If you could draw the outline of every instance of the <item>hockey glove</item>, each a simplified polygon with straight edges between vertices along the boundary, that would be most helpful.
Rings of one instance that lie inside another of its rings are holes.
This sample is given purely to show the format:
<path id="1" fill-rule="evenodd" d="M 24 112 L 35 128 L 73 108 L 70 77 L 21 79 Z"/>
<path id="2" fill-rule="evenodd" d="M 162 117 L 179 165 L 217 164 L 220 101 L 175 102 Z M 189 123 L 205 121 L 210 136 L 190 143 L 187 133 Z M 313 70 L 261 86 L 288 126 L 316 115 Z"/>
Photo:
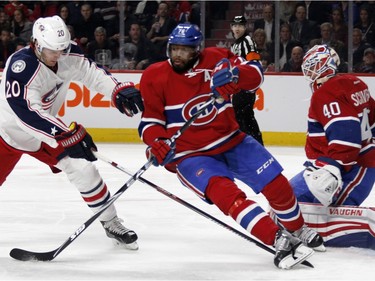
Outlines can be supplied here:
<path id="1" fill-rule="evenodd" d="M 223 59 L 217 63 L 213 72 L 210 85 L 212 91 L 215 98 L 219 99 L 223 99 L 227 101 L 230 100 L 231 95 L 238 93 L 241 89 L 237 86 L 239 70 L 237 67 L 232 68 L 230 61 L 227 59 Z"/>
<path id="2" fill-rule="evenodd" d="M 331 203 L 337 199 L 337 197 L 341 190 L 342 186 L 342 179 L 341 172 L 339 168 L 339 164 L 336 162 L 337 165 L 333 165 L 317 160 L 314 163 L 308 162 L 304 164 L 308 166 L 307 167 L 303 175 L 307 185 L 312 194 L 325 206 L 328 207 Z"/>
<path id="3" fill-rule="evenodd" d="M 175 143 L 170 143 L 170 141 L 165 139 L 159 139 L 155 141 L 154 141 L 151 146 L 149 146 L 146 150 L 146 155 L 149 161 L 152 161 L 153 166 L 159 166 L 159 165 L 163 166 L 169 163 L 174 158 L 175 154 Z"/>
<path id="4" fill-rule="evenodd" d="M 72 122 L 69 127 L 70 131 L 61 134 L 55 137 L 58 143 L 64 148 L 68 155 L 72 158 L 83 158 L 91 162 L 97 160 L 97 159 L 91 150 L 97 151 L 97 148 L 93 141 L 91 136 L 87 132 L 83 126 L 76 123 L 77 122 Z"/>
<path id="5" fill-rule="evenodd" d="M 130 82 L 122 83 L 117 85 L 113 91 L 112 96 L 112 101 L 120 112 L 125 114 L 130 117 L 139 112 L 144 110 L 144 107 L 141 95 L 138 89 L 134 88 L 134 83 Z"/>

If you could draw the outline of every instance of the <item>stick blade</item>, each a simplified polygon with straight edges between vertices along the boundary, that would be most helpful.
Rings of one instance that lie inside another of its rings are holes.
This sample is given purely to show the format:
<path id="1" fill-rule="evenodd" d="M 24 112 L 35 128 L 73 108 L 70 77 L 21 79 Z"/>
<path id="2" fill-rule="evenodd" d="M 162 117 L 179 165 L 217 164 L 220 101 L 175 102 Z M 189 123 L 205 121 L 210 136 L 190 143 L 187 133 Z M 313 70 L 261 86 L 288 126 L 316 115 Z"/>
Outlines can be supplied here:
<path id="1" fill-rule="evenodd" d="M 24 261 L 50 261 L 54 259 L 56 250 L 48 252 L 36 253 L 38 252 L 33 252 L 17 248 L 13 248 L 10 252 L 9 255 L 13 258 L 17 260 Z"/>

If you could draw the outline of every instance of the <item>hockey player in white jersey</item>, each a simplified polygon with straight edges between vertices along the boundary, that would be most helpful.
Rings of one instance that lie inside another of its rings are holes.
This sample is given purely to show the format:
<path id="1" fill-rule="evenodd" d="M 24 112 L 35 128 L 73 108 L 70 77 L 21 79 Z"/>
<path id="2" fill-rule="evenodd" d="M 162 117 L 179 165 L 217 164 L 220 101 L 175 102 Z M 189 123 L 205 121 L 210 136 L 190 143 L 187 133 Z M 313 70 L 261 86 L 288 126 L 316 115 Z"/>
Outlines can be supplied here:
<path id="1" fill-rule="evenodd" d="M 143 110 L 143 103 L 139 92 L 131 82 L 121 83 L 110 74 L 91 61 L 84 57 L 81 50 L 70 40 L 70 34 L 63 20 L 58 16 L 40 18 L 34 23 L 31 44 L 13 54 L 8 60 L 4 69 L 0 89 L 0 186 L 4 184 L 7 177 L 12 171 L 23 154 L 27 154 L 49 165 L 53 172 L 64 171 L 71 183 L 76 186 L 84 200 L 92 211 L 96 212 L 110 197 L 110 193 L 95 166 L 91 162 L 97 160 L 92 151 L 97 149 L 91 137 L 82 125 L 72 122 L 69 127 L 61 121 L 56 115 L 66 99 L 67 91 L 72 80 L 80 81 L 89 88 L 110 96 L 118 109 L 130 117 Z M 108 237 L 113 238 L 116 242 L 130 249 L 138 249 L 136 233 L 122 225 L 122 220 L 117 217 L 115 206 L 112 204 L 99 218 Z"/>

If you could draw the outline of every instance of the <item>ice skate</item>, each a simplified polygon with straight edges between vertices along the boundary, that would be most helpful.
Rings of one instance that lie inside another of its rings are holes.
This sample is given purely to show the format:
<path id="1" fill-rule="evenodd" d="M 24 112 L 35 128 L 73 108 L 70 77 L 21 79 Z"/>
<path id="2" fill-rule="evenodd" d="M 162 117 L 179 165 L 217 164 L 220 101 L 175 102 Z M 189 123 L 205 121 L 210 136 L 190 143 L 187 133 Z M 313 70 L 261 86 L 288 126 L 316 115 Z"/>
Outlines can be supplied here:
<path id="1" fill-rule="evenodd" d="M 316 231 L 304 225 L 301 229 L 294 232 L 293 231 L 293 235 L 297 237 L 301 240 L 304 245 L 315 250 L 316 251 L 321 252 L 325 252 L 326 250 L 323 239 Z M 273 210 L 270 210 L 269 215 L 274 222 L 281 228 L 284 229 L 284 227 L 279 221 L 277 217 L 277 216 Z"/>
<path id="2" fill-rule="evenodd" d="M 274 263 L 278 268 L 285 269 L 290 269 L 296 265 L 301 263 L 310 257 L 315 251 L 311 249 L 304 245 L 300 239 L 294 236 L 285 230 L 279 230 L 276 235 L 275 242 L 274 246 L 276 251 L 274 259 Z"/>
<path id="3" fill-rule="evenodd" d="M 299 238 L 302 242 L 302 243 L 308 247 L 320 252 L 325 252 L 326 250 L 323 239 L 319 233 L 318 233 L 314 230 L 306 226 L 303 226 L 300 230 L 293 232 L 293 235 Z"/>
<path id="4" fill-rule="evenodd" d="M 123 246 L 128 249 L 133 250 L 138 250 L 138 246 L 137 242 L 136 242 L 138 238 L 136 233 L 133 231 L 128 229 L 124 226 L 122 224 L 123 220 L 118 218 L 116 215 L 114 218 L 108 221 L 101 222 L 105 230 L 107 236 L 112 239 L 116 245 L 120 245 Z"/>

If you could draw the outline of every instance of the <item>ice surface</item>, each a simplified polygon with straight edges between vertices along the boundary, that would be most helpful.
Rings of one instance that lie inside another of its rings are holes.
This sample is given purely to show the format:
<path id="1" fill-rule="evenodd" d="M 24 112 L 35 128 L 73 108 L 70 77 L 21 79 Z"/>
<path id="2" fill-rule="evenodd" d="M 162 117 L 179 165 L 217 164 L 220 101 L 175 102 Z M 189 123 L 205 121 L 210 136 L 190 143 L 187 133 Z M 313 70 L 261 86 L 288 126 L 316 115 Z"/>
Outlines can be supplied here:
<path id="1" fill-rule="evenodd" d="M 289 271 L 278 270 L 273 264 L 273 258 L 271 254 L 160 193 L 146 185 L 136 181 L 115 203 L 120 217 L 124 218 L 126 226 L 135 230 L 139 237 L 139 251 L 131 251 L 115 247 L 106 236 L 100 224 L 96 221 L 52 262 L 24 262 L 13 260 L 9 255 L 10 250 L 16 247 L 40 252 L 53 250 L 58 247 L 84 222 L 91 217 L 92 213 L 84 204 L 78 192 L 67 180 L 64 174 L 52 174 L 47 166 L 25 155 L 0 190 L 0 280 L 300 280 L 372 280 L 375 262 L 375 251 L 355 248 L 328 248 L 327 253 L 316 253 L 309 261 L 315 265 L 314 269 L 303 266 L 299 266 Z M 225 216 L 213 206 L 206 204 L 181 185 L 174 174 L 169 173 L 160 167 L 152 167 L 144 173 L 145 178 L 222 221 L 242 231 L 231 219 Z M 132 172 L 137 171 L 146 161 L 144 154 L 145 146 L 136 144 L 98 144 L 99 152 Z M 301 170 L 305 158 L 303 148 L 268 147 L 285 168 L 284 174 L 289 178 Z M 96 161 L 97 166 L 113 194 L 129 179 L 127 175 L 104 162 Z M 262 197 L 254 195 L 250 189 L 239 183 L 246 193 L 267 209 L 266 203 Z M 374 191 L 364 205 L 375 206 Z"/>

